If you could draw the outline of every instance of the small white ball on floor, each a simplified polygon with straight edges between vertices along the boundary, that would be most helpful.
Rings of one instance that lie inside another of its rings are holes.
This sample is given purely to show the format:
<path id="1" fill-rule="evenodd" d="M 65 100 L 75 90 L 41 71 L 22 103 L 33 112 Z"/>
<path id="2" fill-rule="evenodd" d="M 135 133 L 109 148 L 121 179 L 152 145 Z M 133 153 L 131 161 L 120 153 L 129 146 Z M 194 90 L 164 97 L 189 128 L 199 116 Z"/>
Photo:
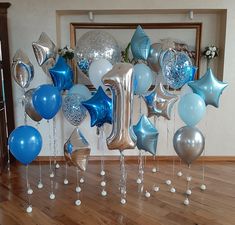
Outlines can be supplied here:
<path id="1" fill-rule="evenodd" d="M 77 186 L 76 188 L 76 192 L 79 193 L 81 192 L 81 187 Z"/>
<path id="2" fill-rule="evenodd" d="M 150 192 L 146 191 L 145 196 L 147 198 L 149 198 L 151 196 Z"/>
<path id="3" fill-rule="evenodd" d="M 43 183 L 41 182 L 39 182 L 37 187 L 39 188 L 37 189 L 42 189 L 43 187 Z"/>
<path id="4" fill-rule="evenodd" d="M 55 198 L 55 194 L 53 193 L 51 193 L 49 197 L 50 197 L 51 200 L 54 200 Z"/>
<path id="5" fill-rule="evenodd" d="M 64 184 L 67 185 L 68 183 L 68 179 L 64 179 Z"/>
<path id="6" fill-rule="evenodd" d="M 126 199 L 122 198 L 120 202 L 122 203 L 120 204 L 126 204 Z"/>
<path id="7" fill-rule="evenodd" d="M 171 193 L 175 193 L 176 191 L 176 190 L 173 186 L 170 190 Z"/>
<path id="8" fill-rule="evenodd" d="M 177 174 L 178 177 L 181 177 L 183 174 L 180 170 Z"/>
<path id="9" fill-rule="evenodd" d="M 186 192 L 187 195 L 191 195 L 192 193 L 193 192 L 189 189 L 187 189 Z"/>
<path id="10" fill-rule="evenodd" d="M 50 176 L 50 178 L 53 178 L 54 177 L 54 173 L 51 173 Z"/>
<path id="11" fill-rule="evenodd" d="M 187 176 L 186 179 L 189 183 L 192 179 L 192 177 L 191 176 Z"/>
<path id="12" fill-rule="evenodd" d="M 33 194 L 33 191 L 30 187 L 27 191 L 28 194 L 31 195 Z"/>
<path id="13" fill-rule="evenodd" d="M 152 172 L 155 173 L 157 172 L 157 170 L 154 166 L 154 168 L 152 168 Z"/>
<path id="14" fill-rule="evenodd" d="M 31 213 L 32 211 L 32 206 L 28 206 L 26 209 L 27 214 L 28 213 Z"/>
<path id="15" fill-rule="evenodd" d="M 157 192 L 161 189 L 157 186 L 155 186 L 154 189 L 155 192 Z"/>
<path id="16" fill-rule="evenodd" d="M 80 183 L 84 183 L 85 182 L 84 178 L 81 178 L 80 181 Z"/>
<path id="17" fill-rule="evenodd" d="M 107 186 L 106 185 L 106 182 L 104 181 L 103 181 L 99 184 L 103 187 Z"/>
<path id="18" fill-rule="evenodd" d="M 139 177 L 136 181 L 137 184 L 141 184 L 141 179 Z"/>
<path id="19" fill-rule="evenodd" d="M 57 162 L 56 167 L 57 170 L 58 168 L 59 170 L 60 166 Z"/>
<path id="20" fill-rule="evenodd" d="M 107 194 L 107 193 L 104 189 L 101 193 L 102 196 L 106 196 Z"/>
<path id="21" fill-rule="evenodd" d="M 205 188 L 207 188 L 205 184 L 202 184 L 200 187 L 200 189 L 203 191 L 207 189 Z"/>
<path id="22" fill-rule="evenodd" d="M 189 199 L 187 197 L 184 201 L 184 205 L 189 205 Z"/>
<path id="23" fill-rule="evenodd" d="M 76 200 L 75 203 L 76 206 L 80 206 L 81 204 L 81 200 Z"/>
<path id="24" fill-rule="evenodd" d="M 103 169 L 100 173 L 101 176 L 105 176 L 105 171 Z"/>
<path id="25" fill-rule="evenodd" d="M 167 180 L 164 182 L 168 185 L 171 185 L 172 181 L 171 183 L 171 180 Z"/>

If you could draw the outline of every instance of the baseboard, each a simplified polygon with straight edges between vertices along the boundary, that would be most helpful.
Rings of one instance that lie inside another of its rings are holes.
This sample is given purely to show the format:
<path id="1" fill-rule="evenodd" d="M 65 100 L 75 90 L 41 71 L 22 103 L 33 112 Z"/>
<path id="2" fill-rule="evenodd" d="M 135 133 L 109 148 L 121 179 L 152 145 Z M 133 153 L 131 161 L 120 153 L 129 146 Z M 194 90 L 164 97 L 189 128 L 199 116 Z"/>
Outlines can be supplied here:
<path id="1" fill-rule="evenodd" d="M 235 156 L 202 156 L 198 158 L 197 161 L 214 162 L 235 162 Z M 91 156 L 89 157 L 89 161 L 100 161 L 102 157 L 103 157 L 104 160 L 111 161 L 115 161 L 119 160 L 119 156 Z M 179 160 L 180 159 L 176 156 L 157 156 L 158 160 L 161 161 L 165 161 L 167 162 L 175 160 Z M 40 156 L 34 161 L 49 162 L 51 159 L 53 162 L 54 158 L 55 157 L 45 156 Z M 136 161 L 138 160 L 138 156 L 125 156 L 125 160 L 128 161 Z M 65 161 L 64 157 L 62 156 L 57 156 L 55 160 L 61 162 Z M 150 161 L 154 160 L 153 156 L 146 156 L 146 158 L 149 162 Z"/>

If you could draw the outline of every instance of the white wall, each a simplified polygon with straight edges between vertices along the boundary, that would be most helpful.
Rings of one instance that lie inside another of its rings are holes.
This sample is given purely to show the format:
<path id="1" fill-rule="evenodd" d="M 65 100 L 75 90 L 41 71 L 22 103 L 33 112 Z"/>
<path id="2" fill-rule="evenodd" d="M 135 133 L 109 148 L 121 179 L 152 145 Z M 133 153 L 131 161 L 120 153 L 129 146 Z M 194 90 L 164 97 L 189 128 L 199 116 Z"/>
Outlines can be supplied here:
<path id="1" fill-rule="evenodd" d="M 234 43 L 235 37 L 234 27 L 235 21 L 235 3 L 228 0 L 224 1 L 218 0 L 213 1 L 207 0 L 188 1 L 184 0 L 173 1 L 167 0 L 157 0 L 147 1 L 135 0 L 127 1 L 123 0 L 115 1 L 106 0 L 100 1 L 90 1 L 72 0 L 68 1 L 56 0 L 58 1 L 34 0 L 11 0 L 12 5 L 9 11 L 9 29 L 10 53 L 12 57 L 18 48 L 22 48 L 28 55 L 35 68 L 35 77 L 31 85 L 31 88 L 50 81 L 38 66 L 33 53 L 31 45 L 32 41 L 36 41 L 42 31 L 46 32 L 54 41 L 59 40 L 62 46 L 69 43 L 69 30 L 61 25 L 78 16 L 76 15 L 72 17 L 60 16 L 59 23 L 56 14 L 56 10 L 137 10 L 172 9 L 227 9 L 227 25 L 224 70 L 224 80 L 228 82 L 229 86 L 222 95 L 219 109 L 208 107 L 206 118 L 199 124 L 199 128 L 203 131 L 206 137 L 206 155 L 234 155 L 235 149 L 233 142 L 235 131 L 235 117 L 235 107 L 232 103 L 235 96 L 234 76 L 235 72 L 234 66 L 233 68 L 235 47 Z M 160 155 L 170 155 L 174 154 L 171 142 L 174 126 L 179 129 L 183 124 L 176 114 L 176 118 L 168 122 L 163 119 L 159 120 L 157 126 L 160 132 L 158 150 Z M 201 21 L 211 30 L 204 30 L 207 34 L 203 40 L 202 46 L 213 43 L 219 45 L 219 36 L 214 37 L 213 32 L 218 33 L 221 31 L 216 15 L 199 14 L 201 15 L 195 15 L 195 21 Z M 178 22 L 188 22 L 187 16 L 178 15 L 169 15 L 169 17 L 151 14 L 151 16 L 130 16 L 126 15 L 121 19 L 125 22 L 152 22 L 153 17 L 156 21 L 154 22 Z M 62 154 L 63 144 L 74 128 L 63 119 L 60 113 L 57 118 L 57 123 L 56 127 L 57 135 L 57 148 L 58 154 Z M 101 153 L 96 150 L 96 141 L 95 128 L 89 128 L 89 115 L 80 128 L 91 144 L 93 156 Z M 19 98 L 23 95 L 20 89 L 14 82 L 14 99 L 16 124 L 19 125 L 23 123 L 23 111 L 19 103 Z M 51 121 L 49 130 L 46 122 L 42 121 L 39 127 L 44 139 L 44 147 L 40 155 L 49 155 L 52 151 L 49 150 L 49 143 L 48 132 L 52 133 L 52 121 Z M 106 22 L 119 22 L 120 16 L 116 15 L 107 17 L 101 15 L 95 18 L 98 20 Z M 171 132 L 167 140 L 166 129 L 168 125 Z M 105 154 L 117 154 L 117 151 L 110 151 L 106 150 Z M 58 31 L 58 27 L 61 27 L 61 37 L 57 37 Z M 130 151 L 129 154 L 136 154 L 138 151 Z M 137 113 L 134 118 L 135 123 L 138 118 Z M 136 112 L 138 109 L 138 103 L 135 104 Z M 35 125 L 35 123 L 31 122 L 29 123 Z M 111 17 L 112 21 L 108 21 Z M 145 110 L 143 103 L 143 111 Z"/>

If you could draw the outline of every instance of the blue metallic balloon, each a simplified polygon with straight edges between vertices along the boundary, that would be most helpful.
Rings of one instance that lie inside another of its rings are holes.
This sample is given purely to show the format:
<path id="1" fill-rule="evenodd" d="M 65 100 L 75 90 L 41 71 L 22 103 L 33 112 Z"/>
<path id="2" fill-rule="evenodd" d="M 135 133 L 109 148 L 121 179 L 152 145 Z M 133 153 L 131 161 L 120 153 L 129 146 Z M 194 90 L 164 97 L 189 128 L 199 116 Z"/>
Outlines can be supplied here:
<path id="1" fill-rule="evenodd" d="M 55 65 L 51 68 L 50 67 L 49 72 L 51 76 L 55 87 L 57 87 L 60 91 L 63 90 L 68 90 L 72 87 L 73 83 L 73 72 L 71 68 L 66 62 L 64 58 L 60 56 L 57 61 Z"/>
<path id="2" fill-rule="evenodd" d="M 33 105 L 38 114 L 43 118 L 48 120 L 53 118 L 56 115 L 60 108 L 62 103 L 62 98 L 57 88 L 52 85 L 46 84 L 38 87 L 34 92 L 32 97 L 33 103 Z"/>
<path id="3" fill-rule="evenodd" d="M 8 142 L 10 150 L 13 155 L 17 160 L 26 165 L 30 163 L 37 157 L 41 150 L 42 146 L 42 139 L 41 135 L 38 130 L 31 126 L 21 126 L 12 131 L 12 132 L 9 137 Z"/>
<path id="4" fill-rule="evenodd" d="M 193 81 L 188 83 L 188 87 L 189 86 L 192 88 L 193 92 L 201 96 L 204 100 L 206 104 L 206 105 L 210 105 L 214 106 L 218 108 L 219 106 L 219 102 L 220 96 L 225 88 L 229 85 L 228 84 L 220 81 L 216 79 L 216 78 L 213 74 L 212 70 L 209 68 L 205 74 L 204 76 L 203 76 L 198 80 Z"/>
<path id="5" fill-rule="evenodd" d="M 165 52 L 161 62 L 162 66 L 162 72 L 165 79 L 167 83 L 170 87 L 174 89 L 178 89 L 180 88 L 191 79 L 192 79 L 192 64 L 191 60 L 188 55 L 182 52 L 178 52 L 170 50 L 169 50 Z"/>
<path id="6" fill-rule="evenodd" d="M 138 123 L 134 126 L 133 125 L 133 130 L 135 134 L 137 137 L 137 146 L 139 150 L 144 150 L 154 155 L 156 154 L 158 138 L 159 132 L 145 115 L 142 115 Z"/>
<path id="7" fill-rule="evenodd" d="M 149 54 L 151 43 L 151 42 L 149 38 L 141 27 L 142 26 L 138 26 L 131 40 L 131 50 L 134 57 L 134 58 L 138 59 L 147 60 Z"/>
<path id="8" fill-rule="evenodd" d="M 112 99 L 107 96 L 101 87 L 99 87 L 97 92 L 96 93 L 93 97 L 86 101 L 82 102 L 83 106 L 85 106 L 89 113 L 91 118 L 91 127 L 96 126 L 100 127 L 105 123 L 113 124 L 112 123 Z"/>
<path id="9" fill-rule="evenodd" d="M 86 109 L 82 104 L 81 102 L 85 99 L 77 95 L 67 95 L 64 99 L 63 101 L 62 108 L 63 113 L 65 117 L 72 125 L 77 126 L 85 119 L 86 115 Z"/>

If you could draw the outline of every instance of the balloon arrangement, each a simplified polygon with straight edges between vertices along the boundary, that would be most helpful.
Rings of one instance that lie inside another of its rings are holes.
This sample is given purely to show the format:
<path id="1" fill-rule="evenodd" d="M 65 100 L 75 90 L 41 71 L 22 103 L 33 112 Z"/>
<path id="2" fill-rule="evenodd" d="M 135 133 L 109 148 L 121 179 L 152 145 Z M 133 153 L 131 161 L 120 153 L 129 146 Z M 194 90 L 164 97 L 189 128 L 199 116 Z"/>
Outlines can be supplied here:
<path id="1" fill-rule="evenodd" d="M 180 97 L 178 111 L 181 118 L 187 125 L 181 128 L 174 133 L 173 144 L 176 152 L 183 161 L 189 165 L 200 156 L 204 148 L 205 142 L 203 134 L 194 126 L 201 120 L 205 113 L 208 104 L 218 107 L 219 98 L 227 84 L 217 80 L 210 68 L 199 80 L 194 81 L 196 69 L 193 65 L 189 56 L 183 52 L 179 52 L 174 49 L 164 49 L 161 43 L 155 43 L 151 44 L 151 40 L 140 26 L 138 26 L 130 42 L 130 47 L 136 64 L 120 63 L 121 57 L 121 52 L 116 40 L 109 33 L 102 31 L 90 31 L 84 34 L 78 41 L 75 53 L 75 57 L 78 68 L 87 75 L 97 91 L 92 95 L 85 85 L 79 84 L 73 85 L 73 71 L 62 56 L 57 56 L 57 50 L 56 46 L 45 33 L 42 33 L 38 40 L 32 44 L 37 62 L 44 72 L 51 77 L 53 84 L 44 84 L 26 91 L 34 75 L 33 67 L 28 58 L 22 50 L 18 50 L 14 56 L 12 66 L 14 79 L 20 87 L 24 89 L 24 100 L 25 112 L 33 121 L 38 122 L 43 118 L 47 120 L 54 119 L 61 107 L 65 118 L 75 127 L 71 135 L 64 145 L 64 156 L 67 164 L 77 168 L 77 176 L 76 191 L 78 195 L 81 190 L 78 179 L 80 171 L 86 171 L 88 159 L 91 150 L 88 142 L 78 127 L 86 117 L 86 111 L 90 113 L 91 127 L 97 126 L 98 149 L 101 149 L 104 136 L 104 127 L 105 123 L 112 124 L 112 131 L 106 141 L 108 150 L 120 150 L 120 168 L 121 176 L 119 186 L 121 197 L 121 204 L 126 204 L 126 189 L 127 175 L 125 164 L 124 150 L 137 148 L 141 151 L 143 150 L 153 155 L 157 154 L 157 145 L 159 133 L 155 124 L 151 124 L 150 117 L 162 117 L 170 121 L 173 107 L 179 98 L 175 93 L 171 93 L 167 87 L 178 89 L 186 84 L 194 91 Z M 40 152 L 42 145 L 42 138 L 40 134 L 35 128 L 26 125 L 16 128 L 9 137 L 10 152 L 22 163 L 27 165 L 33 161 Z M 133 103 L 133 95 L 138 95 L 147 105 L 147 116 L 140 113 L 140 118 L 136 125 L 132 125 Z M 103 177 L 101 184 L 103 188 L 101 194 L 106 197 L 107 193 L 104 188 L 106 184 L 104 166 L 100 170 Z M 161 82 L 156 82 L 155 76 L 161 74 L 164 78 L 166 86 Z M 106 88 L 111 89 L 112 99 L 107 95 Z M 50 199 L 55 199 L 55 195 L 51 188 Z M 82 201 L 78 197 L 74 204 L 80 205 Z M 33 210 L 29 201 L 28 213 Z M 156 85 L 152 91 L 148 92 L 152 85 Z M 150 198 L 150 193 L 146 192 L 145 196 Z M 186 192 L 190 193 L 189 184 Z M 62 92 L 66 94 L 62 100 Z"/>

